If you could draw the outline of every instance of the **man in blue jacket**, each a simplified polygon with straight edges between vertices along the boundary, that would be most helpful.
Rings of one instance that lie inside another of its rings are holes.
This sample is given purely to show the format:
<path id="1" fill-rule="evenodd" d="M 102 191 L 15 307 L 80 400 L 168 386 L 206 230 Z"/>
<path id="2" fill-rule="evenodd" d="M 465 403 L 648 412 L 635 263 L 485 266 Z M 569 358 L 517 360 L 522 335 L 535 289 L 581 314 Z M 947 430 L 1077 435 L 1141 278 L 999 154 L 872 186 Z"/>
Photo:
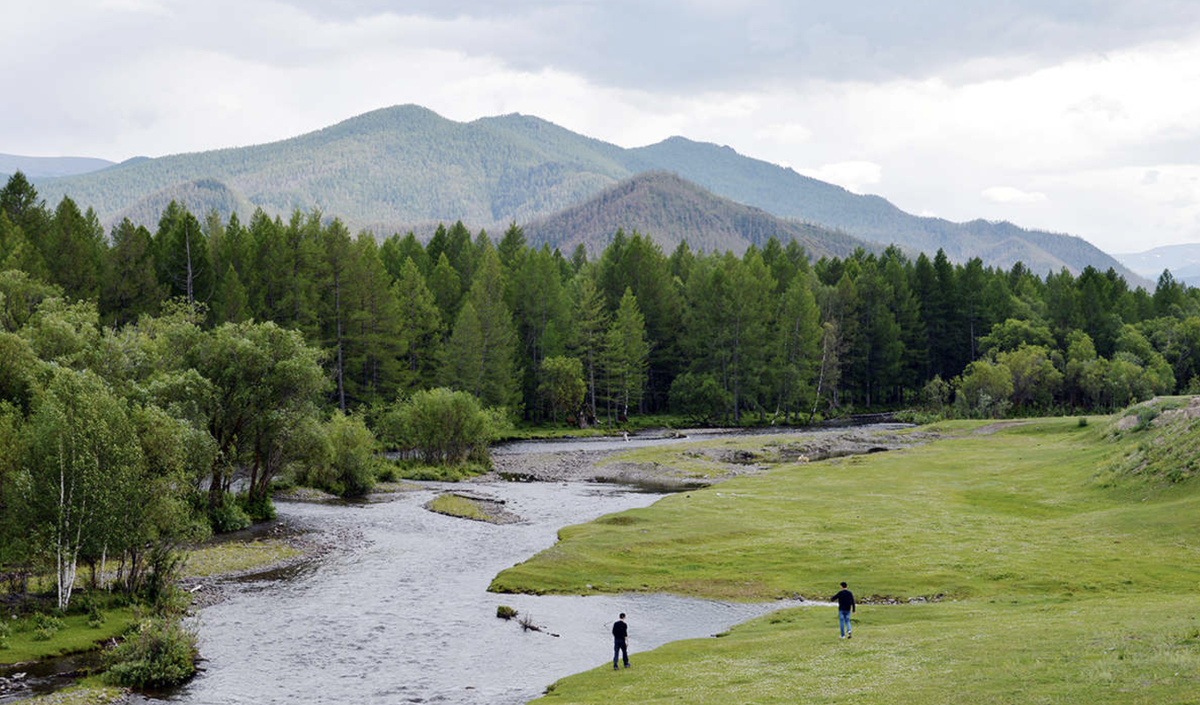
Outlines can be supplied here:
<path id="1" fill-rule="evenodd" d="M 855 610 L 856 603 L 852 592 L 848 590 L 846 581 L 840 583 L 842 589 L 829 600 L 838 602 L 840 638 L 851 638 L 851 615 Z"/>

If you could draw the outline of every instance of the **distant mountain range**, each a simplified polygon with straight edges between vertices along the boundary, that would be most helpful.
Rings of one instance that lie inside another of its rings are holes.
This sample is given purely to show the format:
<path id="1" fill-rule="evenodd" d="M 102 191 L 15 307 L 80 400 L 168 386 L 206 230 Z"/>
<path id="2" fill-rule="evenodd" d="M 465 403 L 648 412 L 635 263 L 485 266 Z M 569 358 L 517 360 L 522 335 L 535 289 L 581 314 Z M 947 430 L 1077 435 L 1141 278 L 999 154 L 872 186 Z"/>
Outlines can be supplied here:
<path id="1" fill-rule="evenodd" d="M 96 171 L 116 164 L 104 159 L 81 157 L 35 157 L 5 154 L 0 153 L 0 175 L 7 176 L 21 170 L 29 179 L 69 176 Z"/>
<path id="2" fill-rule="evenodd" d="M 1163 246 L 1138 253 L 1116 254 L 1112 256 L 1136 273 L 1155 282 L 1164 269 L 1169 269 L 1175 279 L 1191 286 L 1200 286 L 1200 243 Z"/>
<path id="3" fill-rule="evenodd" d="M 150 212 L 161 195 L 176 189 L 192 210 L 261 207 L 272 215 L 316 207 L 355 228 L 368 227 L 381 234 L 412 228 L 426 234 L 435 223 L 462 220 L 473 228 L 503 229 L 512 220 L 532 228 L 549 242 L 583 240 L 585 236 L 547 228 L 578 227 L 586 210 L 589 223 L 619 224 L 621 212 L 605 217 L 589 200 L 621 182 L 646 171 L 668 171 L 722 198 L 759 209 L 774 216 L 814 224 L 812 234 L 838 230 L 854 238 L 932 253 L 942 247 L 955 262 L 979 256 L 986 264 L 1008 268 L 1019 259 L 1039 274 L 1064 267 L 1077 271 L 1090 264 L 1102 270 L 1112 267 L 1135 283 L 1145 283 L 1118 262 L 1080 238 L 980 220 L 958 223 L 908 214 L 881 197 L 860 195 L 717 145 L 675 137 L 645 147 L 628 149 L 578 134 L 538 118 L 514 114 L 458 123 L 419 106 L 407 105 L 373 111 L 308 134 L 269 144 L 137 160 L 85 174 L 35 180 L 35 184 L 51 204 L 67 193 L 79 203 L 94 206 L 103 221 L 112 222 L 123 214 Z M 665 232 L 683 233 L 690 222 L 722 225 L 717 230 L 688 234 L 689 243 L 709 243 L 708 249 L 738 249 L 754 239 L 731 235 L 730 214 L 720 217 L 691 215 L 684 203 L 696 204 L 696 191 L 678 186 L 658 189 L 662 197 L 652 202 L 643 195 L 637 208 L 648 235 L 669 239 Z M 600 201 L 629 212 L 629 196 Z M 600 244 L 598 231 L 588 231 L 586 241 Z M 662 211 L 652 216 L 647 209 L 655 202 Z M 717 231 L 733 237 L 727 243 Z"/>

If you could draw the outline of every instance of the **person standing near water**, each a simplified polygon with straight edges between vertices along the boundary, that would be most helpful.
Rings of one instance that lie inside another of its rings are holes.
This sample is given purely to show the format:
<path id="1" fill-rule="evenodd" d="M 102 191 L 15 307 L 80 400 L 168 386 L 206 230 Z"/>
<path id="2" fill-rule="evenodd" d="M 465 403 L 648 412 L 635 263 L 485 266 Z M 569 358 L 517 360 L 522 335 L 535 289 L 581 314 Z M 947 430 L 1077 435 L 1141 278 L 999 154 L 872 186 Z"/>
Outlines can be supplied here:
<path id="1" fill-rule="evenodd" d="M 624 662 L 624 667 L 628 668 L 630 664 L 627 650 L 628 632 L 627 624 L 625 621 L 626 613 L 620 613 L 618 621 L 613 624 L 612 631 L 614 639 L 614 646 L 613 669 L 617 671 L 618 665 L 619 657 L 623 656 Z"/>
<path id="2" fill-rule="evenodd" d="M 851 638 L 851 623 L 850 616 L 855 610 L 856 603 L 852 592 L 847 589 L 847 583 L 843 581 L 840 584 L 842 589 L 829 600 L 838 602 L 840 638 Z"/>

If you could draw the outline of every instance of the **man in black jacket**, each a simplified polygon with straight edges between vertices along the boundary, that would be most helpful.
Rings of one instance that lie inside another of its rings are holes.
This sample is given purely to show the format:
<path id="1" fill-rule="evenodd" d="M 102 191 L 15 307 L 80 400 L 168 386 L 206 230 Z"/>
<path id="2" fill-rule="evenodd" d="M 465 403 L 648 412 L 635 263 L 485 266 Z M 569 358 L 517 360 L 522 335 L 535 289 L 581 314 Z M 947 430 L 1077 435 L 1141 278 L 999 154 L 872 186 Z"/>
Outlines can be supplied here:
<path id="1" fill-rule="evenodd" d="M 842 589 L 829 600 L 838 602 L 840 638 L 851 638 L 851 625 L 850 616 L 855 610 L 856 603 L 852 592 L 848 590 L 846 581 L 840 583 Z"/>
<path id="2" fill-rule="evenodd" d="M 618 665 L 619 657 L 623 656 L 625 669 L 630 665 L 627 648 L 627 639 L 628 629 L 625 621 L 626 614 L 620 613 L 618 621 L 613 624 L 612 632 L 614 639 L 614 651 L 613 666 L 614 670 L 618 670 Z"/>

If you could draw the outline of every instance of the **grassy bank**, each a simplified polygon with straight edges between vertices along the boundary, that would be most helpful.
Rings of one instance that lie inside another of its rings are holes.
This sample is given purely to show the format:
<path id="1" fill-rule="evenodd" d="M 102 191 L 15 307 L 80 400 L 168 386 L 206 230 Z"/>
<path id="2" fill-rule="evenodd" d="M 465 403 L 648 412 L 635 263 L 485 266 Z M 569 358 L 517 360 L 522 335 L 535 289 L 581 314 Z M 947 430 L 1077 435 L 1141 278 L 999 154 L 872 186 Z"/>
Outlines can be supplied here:
<path id="1" fill-rule="evenodd" d="M 987 601 L 861 608 L 857 615 L 854 640 L 839 640 L 833 611 L 829 607 L 785 610 L 738 627 L 722 638 L 676 642 L 632 658 L 633 668 L 615 674 L 609 665 L 562 680 L 538 703 L 542 705 L 630 703 L 650 704 L 687 703 L 711 705 L 860 703 L 908 705 L 944 704 L 1109 703 L 1160 705 L 1194 703 L 1200 688 L 1200 597 L 1168 594 L 1150 602 L 1140 597 Z M 636 649 L 636 621 L 630 642 Z"/>
<path id="2" fill-rule="evenodd" d="M 1080 427 L 1075 419 L 1057 419 L 1007 427 L 985 435 L 965 435 L 901 451 L 784 466 L 762 475 L 736 478 L 708 490 L 672 495 L 647 508 L 628 511 L 560 531 L 561 543 L 498 575 L 491 588 L 499 591 L 564 592 L 649 590 L 727 599 L 760 599 L 796 594 L 808 597 L 828 596 L 842 578 L 855 582 L 863 596 L 947 596 L 958 598 L 995 595 L 1136 592 L 1194 583 L 1193 561 L 1200 556 L 1200 494 L 1189 486 L 1142 503 L 1140 485 L 1100 487 L 1093 476 L 1120 451 L 1096 425 Z"/>
<path id="3" fill-rule="evenodd" d="M 1197 565 L 1200 554 L 1200 485 L 1164 480 L 1164 473 L 1122 472 L 1140 454 L 1163 458 L 1162 443 L 1200 433 L 1193 420 L 1182 426 L 1116 432 L 1104 418 L 1082 425 L 1072 417 L 1001 426 L 960 422 L 938 426 L 956 436 L 900 451 L 820 462 L 783 465 L 763 475 L 737 478 L 706 490 L 673 495 L 646 509 L 632 510 L 562 530 L 560 544 L 497 576 L 492 589 L 536 592 L 661 591 L 726 599 L 761 599 L 790 594 L 826 598 L 846 579 L 860 597 L 933 598 L 936 603 L 863 607 L 854 641 L 837 640 L 834 611 L 827 607 L 789 610 L 740 627 L 721 639 L 678 642 L 637 657 L 634 669 L 615 675 L 608 666 L 562 680 L 544 700 L 549 703 L 645 702 L 759 703 L 788 702 L 941 703 L 1114 702 L 1185 703 L 1200 689 L 1200 634 Z M 664 464 L 684 447 L 662 449 Z"/>
<path id="4" fill-rule="evenodd" d="M 47 639 L 45 631 L 39 635 L 36 620 L 45 618 L 31 615 L 14 620 L 5 619 L 11 633 L 7 639 L 8 648 L 0 648 L 0 665 L 22 663 L 57 656 L 88 651 L 98 648 L 98 643 L 122 635 L 135 619 L 131 607 L 109 607 L 102 609 L 103 620 L 98 626 L 90 626 L 88 614 L 69 614 L 56 618 L 60 626 Z"/>

